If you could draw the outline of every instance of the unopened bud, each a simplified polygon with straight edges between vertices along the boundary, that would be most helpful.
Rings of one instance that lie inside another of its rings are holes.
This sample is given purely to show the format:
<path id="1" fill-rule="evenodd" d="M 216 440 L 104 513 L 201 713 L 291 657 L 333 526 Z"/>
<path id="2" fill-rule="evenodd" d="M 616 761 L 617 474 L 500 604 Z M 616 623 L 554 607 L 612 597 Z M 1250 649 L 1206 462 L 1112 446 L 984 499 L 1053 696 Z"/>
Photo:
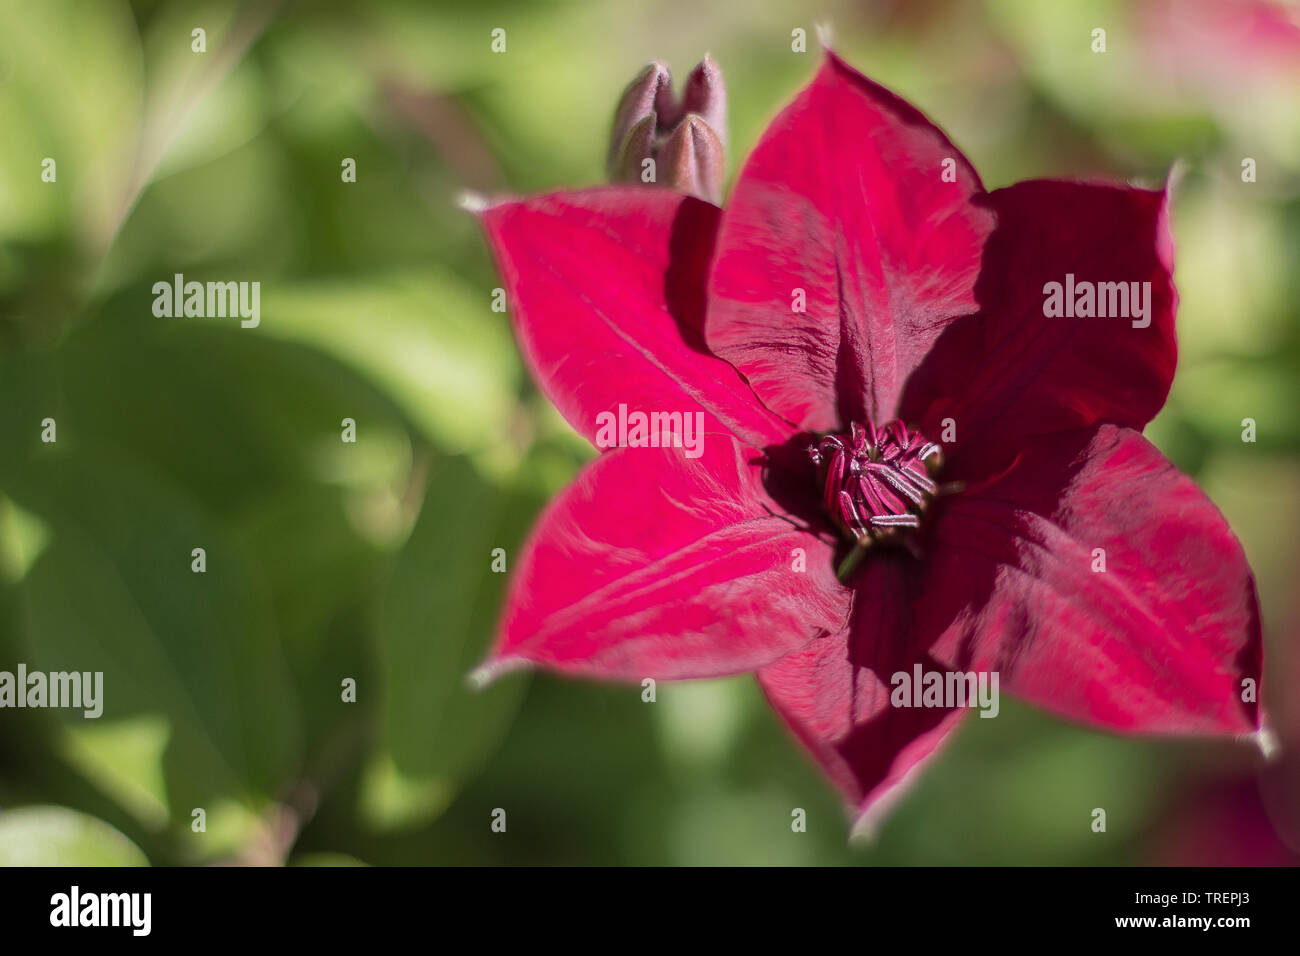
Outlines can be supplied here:
<path id="1" fill-rule="evenodd" d="M 688 79 L 680 101 L 674 99 L 670 71 L 660 61 L 648 65 L 626 89 L 615 112 L 608 158 L 608 175 L 613 182 L 645 182 L 646 159 L 654 161 L 656 183 L 719 204 L 725 172 L 725 141 L 726 95 L 720 70 L 707 54 Z"/>

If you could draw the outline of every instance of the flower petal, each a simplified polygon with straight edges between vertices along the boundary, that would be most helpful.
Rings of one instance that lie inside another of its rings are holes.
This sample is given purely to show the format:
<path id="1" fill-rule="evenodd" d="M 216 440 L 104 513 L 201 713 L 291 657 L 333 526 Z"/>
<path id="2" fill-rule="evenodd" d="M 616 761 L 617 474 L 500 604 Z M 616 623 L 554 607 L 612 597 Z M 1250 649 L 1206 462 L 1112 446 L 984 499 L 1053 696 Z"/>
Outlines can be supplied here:
<path id="1" fill-rule="evenodd" d="M 776 509 L 762 488 L 759 470 L 749 463 L 758 456 L 722 434 L 707 435 L 702 457 L 691 460 L 679 449 L 620 448 L 597 459 L 547 508 L 525 549 L 508 593 L 492 667 L 527 661 L 570 673 L 622 679 L 710 677 L 743 672 L 776 660 L 819 634 L 842 628 L 852 593 L 834 579 L 831 547 L 768 511 Z"/>
<path id="2" fill-rule="evenodd" d="M 984 239 L 992 226 L 992 214 L 971 201 L 983 191 L 975 170 L 945 136 L 914 108 L 830 54 L 815 79 L 767 130 L 743 170 L 724 214 L 710 286 L 706 334 L 711 350 L 738 367 L 767 406 L 801 428 L 823 432 L 849 420 L 892 419 L 903 384 L 950 319 L 976 311 L 974 289 Z"/>
<path id="3" fill-rule="evenodd" d="M 852 621 L 839 633 L 823 637 L 758 672 L 757 677 L 771 704 L 856 809 L 858 828 L 873 826 L 897 799 L 965 713 L 963 709 L 891 706 L 892 676 L 902 671 L 911 677 L 915 663 L 934 670 L 911 627 L 911 605 L 917 594 L 914 577 L 898 556 L 873 555 L 866 565 L 856 591 Z"/>
<path id="4" fill-rule="evenodd" d="M 1163 191 L 1052 181 L 1028 181 L 988 194 L 988 203 L 997 216 L 997 227 L 988 241 L 977 291 L 981 312 L 951 324 L 906 389 L 903 416 L 938 435 L 943 418 L 955 421 L 956 442 L 945 442 L 955 478 L 977 475 L 960 460 L 976 448 L 982 458 L 1010 458 L 1029 436 L 1110 421 L 1140 430 L 1165 403 L 1176 365 L 1174 320 L 1177 300 L 1172 280 L 1172 244 L 1167 221 L 1167 194 Z M 1095 306 L 1100 283 L 1125 283 L 1125 287 L 1102 287 L 1108 311 L 1135 310 L 1128 283 L 1150 283 L 1147 318 L 1047 317 L 1048 283 L 1059 283 L 1064 301 L 1068 282 L 1075 290 L 1074 302 L 1090 282 Z"/>
<path id="5" fill-rule="evenodd" d="M 1001 688 L 1072 720 L 1123 731 L 1147 733 L 1252 733 L 1261 725 L 1257 703 L 1243 701 L 1243 681 L 1249 677 L 1257 690 L 1261 669 L 1260 621 L 1253 578 L 1240 545 L 1220 513 L 1190 478 L 1178 472 L 1143 436 L 1131 430 L 1108 425 L 1035 441 L 1003 477 L 981 490 L 955 496 L 937 518 L 929 543 L 925 590 L 934 599 L 921 606 L 927 633 L 941 633 L 930 652 L 949 666 L 999 671 Z"/>
<path id="6" fill-rule="evenodd" d="M 706 351 L 701 332 L 705 274 L 712 251 L 718 215 L 717 207 L 663 190 L 628 187 L 607 187 L 490 205 L 481 216 L 500 267 L 521 346 L 541 388 L 574 428 L 594 443 L 599 415 L 626 403 L 629 411 L 702 412 L 747 442 L 759 447 L 783 440 L 790 431 L 763 407 L 734 368 Z"/>

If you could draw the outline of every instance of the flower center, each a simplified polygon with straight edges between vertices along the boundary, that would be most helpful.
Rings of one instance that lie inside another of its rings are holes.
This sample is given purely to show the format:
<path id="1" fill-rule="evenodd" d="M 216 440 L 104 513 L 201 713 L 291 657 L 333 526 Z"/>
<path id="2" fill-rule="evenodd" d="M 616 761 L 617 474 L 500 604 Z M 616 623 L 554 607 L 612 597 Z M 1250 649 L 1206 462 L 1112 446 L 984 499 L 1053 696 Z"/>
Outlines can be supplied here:
<path id="1" fill-rule="evenodd" d="M 827 435 L 807 450 L 817 467 L 826 511 L 841 530 L 863 546 L 893 540 L 910 529 L 916 529 L 938 489 L 933 479 L 943 465 L 942 447 L 895 419 L 882 427 L 852 423 L 849 432 Z"/>

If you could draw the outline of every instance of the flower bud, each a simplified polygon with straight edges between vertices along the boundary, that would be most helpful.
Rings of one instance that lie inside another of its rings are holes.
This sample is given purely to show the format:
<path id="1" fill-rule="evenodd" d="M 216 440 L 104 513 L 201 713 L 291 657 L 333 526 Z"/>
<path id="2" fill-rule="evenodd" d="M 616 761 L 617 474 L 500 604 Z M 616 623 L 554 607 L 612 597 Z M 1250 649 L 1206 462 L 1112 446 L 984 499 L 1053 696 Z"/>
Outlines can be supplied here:
<path id="1" fill-rule="evenodd" d="M 726 96 L 721 71 L 707 54 L 690 74 L 680 101 L 674 98 L 670 70 L 661 61 L 649 64 L 626 89 L 615 112 L 608 158 L 608 174 L 612 182 L 653 182 L 716 203 L 720 202 L 725 171 L 725 136 Z"/>

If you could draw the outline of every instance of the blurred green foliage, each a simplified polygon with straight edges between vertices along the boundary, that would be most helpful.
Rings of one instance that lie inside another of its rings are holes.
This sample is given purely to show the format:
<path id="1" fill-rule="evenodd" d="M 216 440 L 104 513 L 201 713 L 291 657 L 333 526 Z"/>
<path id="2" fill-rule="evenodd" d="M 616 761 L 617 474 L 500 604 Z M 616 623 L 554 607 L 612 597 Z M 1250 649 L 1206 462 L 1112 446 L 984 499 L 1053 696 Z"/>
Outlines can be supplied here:
<path id="1" fill-rule="evenodd" d="M 711 50 L 730 87 L 732 175 L 768 120 L 814 70 L 815 56 L 791 53 L 790 30 L 830 21 L 841 53 L 935 117 L 972 158 L 990 188 L 1033 176 L 1097 176 L 1160 183 L 1176 161 L 1185 169 L 1175 208 L 1182 359 L 1176 387 L 1151 436 L 1217 500 L 1239 532 L 1259 576 L 1272 671 L 1290 666 L 1300 548 L 1300 132 L 1298 66 L 1242 60 L 1205 76 L 1216 49 L 1187 52 L 1159 27 L 1158 4 L 989 2 L 852 3 L 469 0 L 286 3 L 0 0 L 0 668 L 103 670 L 107 709 L 98 721 L 65 711 L 0 711 L 0 862 L 179 863 L 232 860 L 304 863 L 1114 863 L 1152 860 L 1170 810 L 1199 781 L 1250 770 L 1252 754 L 1228 743 L 1153 743 L 1090 733 L 1004 701 L 1002 720 L 970 722 L 869 846 L 849 846 L 843 808 L 746 679 L 661 686 L 652 706 L 634 689 L 514 675 L 477 694 L 462 679 L 485 652 L 505 581 L 489 570 L 494 547 L 513 555 L 540 507 L 590 455 L 527 382 L 504 318 L 488 308 L 496 277 L 474 223 L 453 202 L 460 189 L 525 192 L 600 181 L 608 119 L 620 89 L 649 58 L 666 58 L 680 75 Z M 261 281 L 263 322 L 153 317 L 151 285 L 173 276 Z M 1090 832 L 1091 808 L 1108 807 L 1108 833 Z M 1109 30 L 1106 55 L 1088 49 L 1095 26 Z M 1240 182 L 1243 156 L 1257 159 L 1258 183 Z M 793 807 L 808 810 L 808 833 L 791 833 Z M 507 29 L 507 53 L 489 53 L 494 27 Z M 509 812 L 506 835 L 488 828 L 495 807 Z M 357 444 L 339 442 L 342 419 L 356 420 Z M 1258 422 L 1258 443 L 1240 441 L 1244 417 Z M 57 443 L 39 440 L 44 418 L 57 420 Z M 194 547 L 206 549 L 206 574 L 190 572 Z M 57 182 L 40 181 L 43 158 L 57 160 Z M 357 182 L 340 181 L 343 158 L 356 159 Z M 206 29 L 206 53 L 191 51 L 193 28 Z M 356 703 L 340 699 L 344 680 L 356 681 Z"/>

